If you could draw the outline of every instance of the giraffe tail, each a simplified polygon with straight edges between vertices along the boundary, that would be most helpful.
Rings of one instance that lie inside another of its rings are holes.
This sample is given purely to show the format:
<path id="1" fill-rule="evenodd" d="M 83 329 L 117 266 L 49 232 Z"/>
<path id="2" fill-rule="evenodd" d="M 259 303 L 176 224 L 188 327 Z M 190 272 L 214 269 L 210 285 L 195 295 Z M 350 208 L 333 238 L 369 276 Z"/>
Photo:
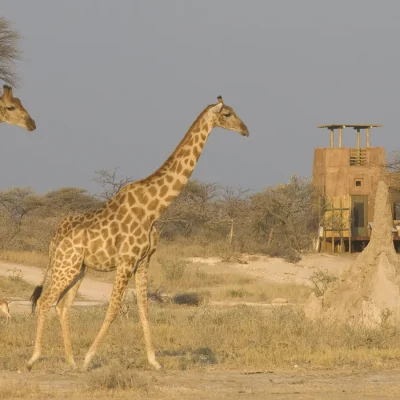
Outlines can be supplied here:
<path id="1" fill-rule="evenodd" d="M 32 303 L 32 314 L 34 313 L 36 308 L 37 302 L 41 295 L 43 290 L 43 285 L 42 285 L 35 287 L 35 288 L 32 295 L 31 294 L 30 300 Z"/>
<path id="2" fill-rule="evenodd" d="M 34 313 L 36 308 L 37 302 L 39 299 L 43 291 L 44 286 L 47 284 L 50 279 L 51 274 L 49 274 L 50 269 L 51 265 L 51 257 L 50 257 L 48 266 L 44 276 L 42 284 L 38 286 L 36 286 L 30 298 L 30 300 L 32 303 L 32 314 Z"/>

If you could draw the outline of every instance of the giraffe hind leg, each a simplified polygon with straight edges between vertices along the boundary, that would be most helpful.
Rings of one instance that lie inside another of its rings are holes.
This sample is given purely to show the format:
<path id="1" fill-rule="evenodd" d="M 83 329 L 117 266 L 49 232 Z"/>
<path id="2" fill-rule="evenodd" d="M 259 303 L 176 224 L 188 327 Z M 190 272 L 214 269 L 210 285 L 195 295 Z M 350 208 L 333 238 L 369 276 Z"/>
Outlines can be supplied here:
<path id="1" fill-rule="evenodd" d="M 74 287 L 76 283 L 82 280 L 85 275 L 86 269 L 86 268 L 83 262 L 82 265 L 80 269 L 78 274 L 76 275 L 75 276 L 70 284 L 64 289 L 60 295 L 59 299 L 58 299 L 57 303 L 59 303 L 70 290 L 70 289 Z"/>
<path id="2" fill-rule="evenodd" d="M 63 268 L 53 272 L 49 286 L 45 287 L 41 295 L 37 301 L 37 306 L 38 312 L 36 334 L 35 344 L 33 354 L 27 363 L 28 370 L 31 370 L 36 361 L 40 358 L 42 346 L 42 340 L 44 331 L 44 327 L 48 313 L 52 305 L 59 300 L 60 297 L 63 292 L 74 280 L 77 274 L 80 270 L 80 268 L 76 268 L 76 273 L 70 277 L 67 273 L 74 269 L 72 265 L 67 265 Z"/>
<path id="3" fill-rule="evenodd" d="M 69 364 L 75 369 L 77 368 L 73 355 L 70 325 L 70 309 L 72 305 L 83 279 L 85 274 L 85 267 L 83 264 L 80 273 L 75 277 L 73 281 L 62 293 L 56 306 L 56 310 L 60 318 L 61 329 L 64 343 L 65 355 L 65 361 Z"/>

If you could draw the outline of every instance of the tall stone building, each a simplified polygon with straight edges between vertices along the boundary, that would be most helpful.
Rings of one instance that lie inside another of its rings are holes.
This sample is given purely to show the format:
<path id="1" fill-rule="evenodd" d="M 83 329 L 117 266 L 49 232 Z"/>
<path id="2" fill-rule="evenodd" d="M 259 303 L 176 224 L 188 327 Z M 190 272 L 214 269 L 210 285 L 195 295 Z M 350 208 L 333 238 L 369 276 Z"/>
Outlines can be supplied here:
<path id="1" fill-rule="evenodd" d="M 328 129 L 330 133 L 330 148 L 315 148 L 312 181 L 318 192 L 318 200 L 321 217 L 318 246 L 321 251 L 335 252 L 354 251 L 360 251 L 368 242 L 373 227 L 374 215 L 374 204 L 377 185 L 380 180 L 385 180 L 391 189 L 391 196 L 393 215 L 393 237 L 396 249 L 400 250 L 400 196 L 394 183 L 396 174 L 387 172 L 386 154 L 384 147 L 374 147 L 370 145 L 370 133 L 372 128 L 382 127 L 382 125 L 350 124 L 330 124 L 317 127 Z M 342 137 L 344 128 L 353 128 L 356 132 L 356 147 L 342 147 Z M 365 131 L 365 147 L 361 145 L 361 131 Z M 337 146 L 335 146 L 335 131 L 338 131 Z"/>

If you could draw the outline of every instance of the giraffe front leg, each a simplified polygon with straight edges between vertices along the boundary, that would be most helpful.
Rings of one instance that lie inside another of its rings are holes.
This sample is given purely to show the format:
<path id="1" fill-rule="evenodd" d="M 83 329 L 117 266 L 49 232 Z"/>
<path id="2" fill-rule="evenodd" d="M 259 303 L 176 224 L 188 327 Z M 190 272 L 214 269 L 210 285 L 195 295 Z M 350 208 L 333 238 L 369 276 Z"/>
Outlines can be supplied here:
<path id="1" fill-rule="evenodd" d="M 125 264 L 118 267 L 109 305 L 104 322 L 92 345 L 86 355 L 82 369 L 83 371 L 87 370 L 90 363 L 97 351 L 100 344 L 107 332 L 110 325 L 115 319 L 119 312 L 121 305 L 122 297 L 124 293 L 130 277 L 132 268 L 130 264 Z"/>
<path id="2" fill-rule="evenodd" d="M 41 354 L 41 348 L 45 321 L 51 306 L 58 300 L 65 289 L 71 284 L 72 284 L 77 275 L 75 270 L 75 275 L 71 275 L 68 273 L 70 264 L 64 263 L 62 270 L 60 267 L 56 272 L 52 271 L 52 278 L 49 285 L 44 290 L 37 303 L 38 313 L 36 337 L 34 351 L 32 357 L 27 363 L 28 370 L 31 370 L 34 364 L 39 358 Z"/>
<path id="3" fill-rule="evenodd" d="M 147 292 L 147 275 L 150 259 L 150 257 L 148 257 L 147 261 L 138 268 L 135 276 L 136 292 L 138 308 L 140 318 L 144 335 L 145 342 L 148 361 L 154 368 L 158 370 L 162 367 L 156 360 L 154 349 L 152 342 L 151 334 L 148 319 Z"/>

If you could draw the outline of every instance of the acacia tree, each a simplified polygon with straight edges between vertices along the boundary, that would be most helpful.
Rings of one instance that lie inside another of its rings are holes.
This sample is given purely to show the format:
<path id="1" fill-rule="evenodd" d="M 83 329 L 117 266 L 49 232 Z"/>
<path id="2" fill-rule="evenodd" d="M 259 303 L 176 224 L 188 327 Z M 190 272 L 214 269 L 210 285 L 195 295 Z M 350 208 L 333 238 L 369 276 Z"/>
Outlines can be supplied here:
<path id="1" fill-rule="evenodd" d="M 73 187 L 65 187 L 50 191 L 43 196 L 42 197 L 42 207 L 37 211 L 41 213 L 45 216 L 56 216 L 60 218 L 72 213 L 82 213 L 90 211 L 100 206 L 103 203 L 90 194 L 84 189 Z"/>
<path id="2" fill-rule="evenodd" d="M 157 223 L 157 227 L 165 237 L 171 238 L 177 235 L 187 235 L 196 233 L 209 221 L 213 219 L 215 210 L 215 201 L 218 194 L 219 186 L 214 183 L 204 183 L 197 180 L 190 180 L 183 190 L 179 195 L 161 216 Z"/>
<path id="3" fill-rule="evenodd" d="M 39 197 L 35 195 L 30 188 L 13 188 L 6 191 L 0 191 L 0 241 L 3 248 L 9 247 L 11 242 L 15 239 L 22 229 L 23 223 L 30 213 L 31 213 L 41 205 L 41 201 Z"/>
<path id="4" fill-rule="evenodd" d="M 281 251 L 294 254 L 299 252 L 308 248 L 317 229 L 319 221 L 319 217 L 314 200 L 314 191 L 309 179 L 303 178 L 293 174 L 288 183 L 269 188 L 252 196 L 252 215 L 254 227 L 265 239 L 267 248 L 272 247 Z"/>
<path id="5" fill-rule="evenodd" d="M 102 203 L 82 188 L 69 188 L 61 188 L 47 193 L 43 195 L 37 195 L 29 188 L 14 188 L 4 191 L 0 191 L 0 247 L 8 249 L 47 252 L 50 240 L 59 225 L 61 219 L 70 214 L 86 212 L 95 209 Z"/>
<path id="6" fill-rule="evenodd" d="M 20 36 L 18 32 L 12 29 L 10 22 L 3 17 L 0 17 L 0 79 L 6 83 L 12 86 L 16 86 L 18 81 L 18 77 L 15 71 L 15 65 L 17 61 L 21 59 L 21 52 L 18 47 Z"/>
<path id="7" fill-rule="evenodd" d="M 227 238 L 227 242 L 230 249 L 232 249 L 233 241 L 239 230 L 238 226 L 242 227 L 242 229 L 247 225 L 246 221 L 249 215 L 249 200 L 248 189 L 225 187 L 218 204 L 218 210 L 212 221 L 213 223 L 222 224 L 228 227 Z"/>

